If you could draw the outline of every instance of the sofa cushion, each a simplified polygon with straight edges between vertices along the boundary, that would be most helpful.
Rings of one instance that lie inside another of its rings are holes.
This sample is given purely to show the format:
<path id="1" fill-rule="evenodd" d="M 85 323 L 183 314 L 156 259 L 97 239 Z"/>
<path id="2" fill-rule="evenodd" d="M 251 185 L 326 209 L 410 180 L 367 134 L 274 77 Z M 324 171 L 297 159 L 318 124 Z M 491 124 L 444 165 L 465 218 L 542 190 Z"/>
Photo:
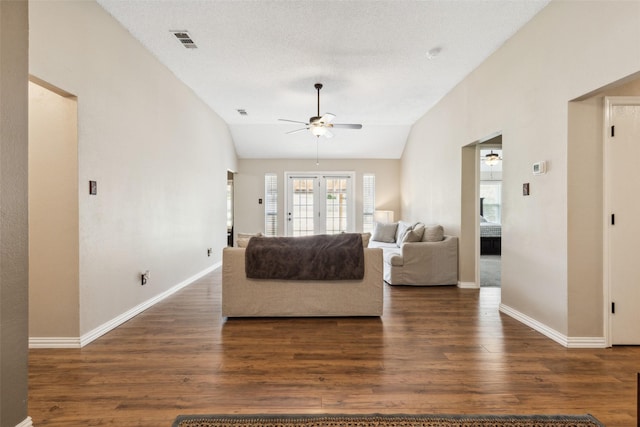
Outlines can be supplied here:
<path id="1" fill-rule="evenodd" d="M 414 224 L 407 222 L 403 221 L 399 221 L 396 233 L 395 240 L 399 247 L 407 232 L 411 231 L 414 225 Z"/>
<path id="2" fill-rule="evenodd" d="M 369 244 L 371 237 L 371 233 L 362 233 L 362 239 L 363 247 L 366 248 L 370 245 Z"/>
<path id="3" fill-rule="evenodd" d="M 372 240 L 382 242 L 391 243 L 395 242 L 395 238 L 398 225 L 398 223 L 376 223 L 373 231 Z"/>
<path id="4" fill-rule="evenodd" d="M 442 225 L 431 225 L 426 227 L 421 241 L 428 242 L 439 242 L 444 240 L 444 231 Z"/>
<path id="5" fill-rule="evenodd" d="M 399 245 L 400 247 L 406 243 L 414 242 L 418 242 L 422 241 L 425 229 L 425 225 L 419 222 L 415 224 L 411 229 L 407 231 Z"/>
<path id="6" fill-rule="evenodd" d="M 260 232 L 256 233 L 238 233 L 236 243 L 238 248 L 246 248 L 251 237 L 261 237 L 263 233 Z"/>
<path id="7" fill-rule="evenodd" d="M 368 246 L 370 248 L 380 248 L 384 250 L 382 251 L 393 250 L 398 250 L 398 248 L 395 242 L 388 243 L 386 242 L 382 242 L 371 239 Z"/>

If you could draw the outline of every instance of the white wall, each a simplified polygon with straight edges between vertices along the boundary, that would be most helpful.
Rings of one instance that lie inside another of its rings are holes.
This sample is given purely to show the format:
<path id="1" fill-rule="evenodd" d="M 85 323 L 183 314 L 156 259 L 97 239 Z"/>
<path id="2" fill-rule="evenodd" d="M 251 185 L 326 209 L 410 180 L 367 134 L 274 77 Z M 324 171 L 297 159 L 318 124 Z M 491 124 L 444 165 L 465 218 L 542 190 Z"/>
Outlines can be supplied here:
<path id="1" fill-rule="evenodd" d="M 234 178 L 235 194 L 234 212 L 235 220 L 234 229 L 235 233 L 252 233 L 264 231 L 264 205 L 258 205 L 258 199 L 264 199 L 264 179 L 265 173 L 276 173 L 278 177 L 278 212 L 281 213 L 278 218 L 278 235 L 285 235 L 285 228 L 284 199 L 285 195 L 284 180 L 284 172 L 325 171 L 356 171 L 355 197 L 356 201 L 356 232 L 362 231 L 362 177 L 364 173 L 374 173 L 376 178 L 376 209 L 391 210 L 395 211 L 395 220 L 401 219 L 399 182 L 400 176 L 400 160 L 320 160 L 320 164 L 316 166 L 315 160 L 302 160 L 240 159 L 238 163 L 238 169 Z"/>
<path id="2" fill-rule="evenodd" d="M 501 131 L 504 157 L 503 184 L 502 298 L 503 304 L 561 334 L 602 337 L 602 322 L 591 323 L 588 330 L 569 331 L 568 272 L 568 165 L 581 160 L 568 155 L 568 103 L 572 100 L 640 70 L 640 2 L 612 1 L 560 1 L 554 0 L 543 10 L 413 126 L 402 160 L 402 200 L 409 217 L 422 217 L 428 221 L 440 219 L 454 233 L 460 229 L 462 147 Z M 549 171 L 545 176 L 531 176 L 531 165 L 540 159 L 548 161 Z M 522 197 L 522 185 L 531 182 L 531 196 Z M 417 191 L 423 191 L 426 197 L 416 198 Z M 591 313 L 581 313 L 575 323 Z"/>
<path id="3" fill-rule="evenodd" d="M 80 334 L 84 335 L 114 318 L 220 262 L 222 249 L 226 244 L 226 169 L 236 169 L 235 153 L 227 125 L 94 1 L 47 1 L 30 3 L 30 74 L 78 97 L 78 139 Z M 140 286 L 140 272 L 150 270 L 151 278 L 147 286 Z M 98 195 L 88 194 L 88 180 L 97 180 Z M 210 258 L 206 251 L 208 247 L 215 249 Z"/>

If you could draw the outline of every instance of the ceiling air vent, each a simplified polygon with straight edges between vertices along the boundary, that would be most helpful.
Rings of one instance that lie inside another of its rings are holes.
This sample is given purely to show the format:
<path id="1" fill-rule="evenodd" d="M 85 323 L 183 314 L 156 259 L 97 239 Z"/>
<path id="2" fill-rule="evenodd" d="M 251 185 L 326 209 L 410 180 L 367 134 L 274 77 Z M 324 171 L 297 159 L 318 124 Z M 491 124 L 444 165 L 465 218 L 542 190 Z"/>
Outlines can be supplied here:
<path id="1" fill-rule="evenodd" d="M 197 47 L 195 43 L 187 31 L 183 30 L 175 30 L 170 32 L 174 34 L 174 35 L 181 43 L 184 47 L 189 49 L 193 49 L 197 48 Z"/>

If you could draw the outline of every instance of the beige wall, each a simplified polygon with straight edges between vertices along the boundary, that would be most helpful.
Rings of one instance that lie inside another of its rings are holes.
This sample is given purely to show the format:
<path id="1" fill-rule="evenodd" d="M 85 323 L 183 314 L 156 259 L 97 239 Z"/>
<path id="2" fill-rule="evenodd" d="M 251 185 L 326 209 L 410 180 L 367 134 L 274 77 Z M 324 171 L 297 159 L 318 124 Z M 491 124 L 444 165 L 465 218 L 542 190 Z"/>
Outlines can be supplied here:
<path id="1" fill-rule="evenodd" d="M 570 162 L 568 169 L 568 269 L 569 329 L 572 336 L 587 336 L 589 332 L 602 328 L 605 309 L 603 298 L 603 242 L 604 182 L 602 158 L 603 154 L 604 96 L 640 96 L 640 77 L 628 82 L 601 90 L 583 99 L 569 103 L 569 123 L 568 146 Z M 640 181 L 640 175 L 628 179 Z"/>
<path id="2" fill-rule="evenodd" d="M 77 103 L 73 97 L 63 96 L 31 82 L 29 86 L 29 336 L 34 337 L 79 337 L 79 293 L 78 176 L 77 123 Z"/>
<path id="3" fill-rule="evenodd" d="M 28 75 L 28 5 L 26 1 L 0 1 L 0 210 L 0 336 L 0 426 L 15 426 L 27 420 L 28 358 L 28 213 L 27 207 L 28 123 L 27 81 Z"/>
<path id="4" fill-rule="evenodd" d="M 569 250 L 575 242 L 569 242 L 568 214 L 573 211 L 569 204 L 584 202 L 568 196 L 574 178 L 567 172 L 584 160 L 569 147 L 569 101 L 630 75 L 640 70 L 640 25 L 640 2 L 612 1 L 582 1 L 568 2 L 554 0 L 543 10 L 413 126 L 402 160 L 402 200 L 412 202 L 408 216 L 439 220 L 455 234 L 460 230 L 462 147 L 498 132 L 502 132 L 504 157 L 503 184 L 502 298 L 504 305 L 565 336 L 602 337 L 601 306 L 595 316 L 590 310 L 601 302 L 594 289 L 571 289 L 571 298 L 586 304 L 587 309 L 572 314 L 573 306 L 569 304 Z M 549 170 L 546 175 L 532 176 L 531 164 L 541 160 L 548 161 Z M 522 197 L 522 183 L 531 184 L 531 196 Z M 597 239 L 587 242 L 596 252 Z M 419 191 L 423 191 L 423 198 L 413 197 Z"/>
<path id="5" fill-rule="evenodd" d="M 78 97 L 79 302 L 80 336 L 84 336 L 131 309 L 155 297 L 221 261 L 221 250 L 226 244 L 226 169 L 236 169 L 235 150 L 226 124 L 94 1 L 48 1 L 30 3 L 30 74 Z M 140 285 L 140 272 L 151 271 L 151 278 L 145 287 Z M 98 195 L 88 195 L 89 180 L 97 181 Z M 207 258 L 207 248 L 214 248 L 213 255 Z"/>
<path id="6" fill-rule="evenodd" d="M 321 160 L 317 167 L 315 160 L 297 160 L 241 159 L 238 163 L 238 169 L 234 178 L 235 194 L 235 232 L 264 232 L 264 205 L 258 205 L 258 199 L 264 199 L 264 173 L 276 173 L 278 177 L 278 212 L 283 213 L 278 216 L 278 235 L 285 235 L 284 212 L 284 172 L 321 171 L 331 171 L 356 172 L 355 198 L 356 206 L 356 231 L 362 231 L 362 177 L 364 173 L 374 173 L 376 178 L 376 209 L 394 210 L 396 220 L 402 219 L 399 192 L 400 160 Z"/>

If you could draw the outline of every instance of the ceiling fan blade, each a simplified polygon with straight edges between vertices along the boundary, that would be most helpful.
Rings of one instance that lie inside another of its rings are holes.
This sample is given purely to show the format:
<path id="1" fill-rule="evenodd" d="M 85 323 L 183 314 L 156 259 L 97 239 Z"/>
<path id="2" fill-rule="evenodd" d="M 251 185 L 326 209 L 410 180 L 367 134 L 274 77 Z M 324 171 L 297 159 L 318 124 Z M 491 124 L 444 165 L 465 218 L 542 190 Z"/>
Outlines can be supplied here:
<path id="1" fill-rule="evenodd" d="M 299 132 L 308 130 L 310 128 L 303 128 L 299 129 L 287 132 L 284 134 L 291 134 Z"/>
<path id="2" fill-rule="evenodd" d="M 328 124 L 336 117 L 334 114 L 330 113 L 325 113 L 320 119 L 323 123 Z"/>
<path id="3" fill-rule="evenodd" d="M 289 122 L 298 123 L 306 125 L 309 125 L 309 123 L 305 122 L 292 120 L 286 119 L 277 119 L 280 121 L 284 121 Z"/>
<path id="4" fill-rule="evenodd" d="M 335 128 L 350 129 L 361 129 L 363 125 L 359 124 L 331 124 L 331 127 Z"/>

